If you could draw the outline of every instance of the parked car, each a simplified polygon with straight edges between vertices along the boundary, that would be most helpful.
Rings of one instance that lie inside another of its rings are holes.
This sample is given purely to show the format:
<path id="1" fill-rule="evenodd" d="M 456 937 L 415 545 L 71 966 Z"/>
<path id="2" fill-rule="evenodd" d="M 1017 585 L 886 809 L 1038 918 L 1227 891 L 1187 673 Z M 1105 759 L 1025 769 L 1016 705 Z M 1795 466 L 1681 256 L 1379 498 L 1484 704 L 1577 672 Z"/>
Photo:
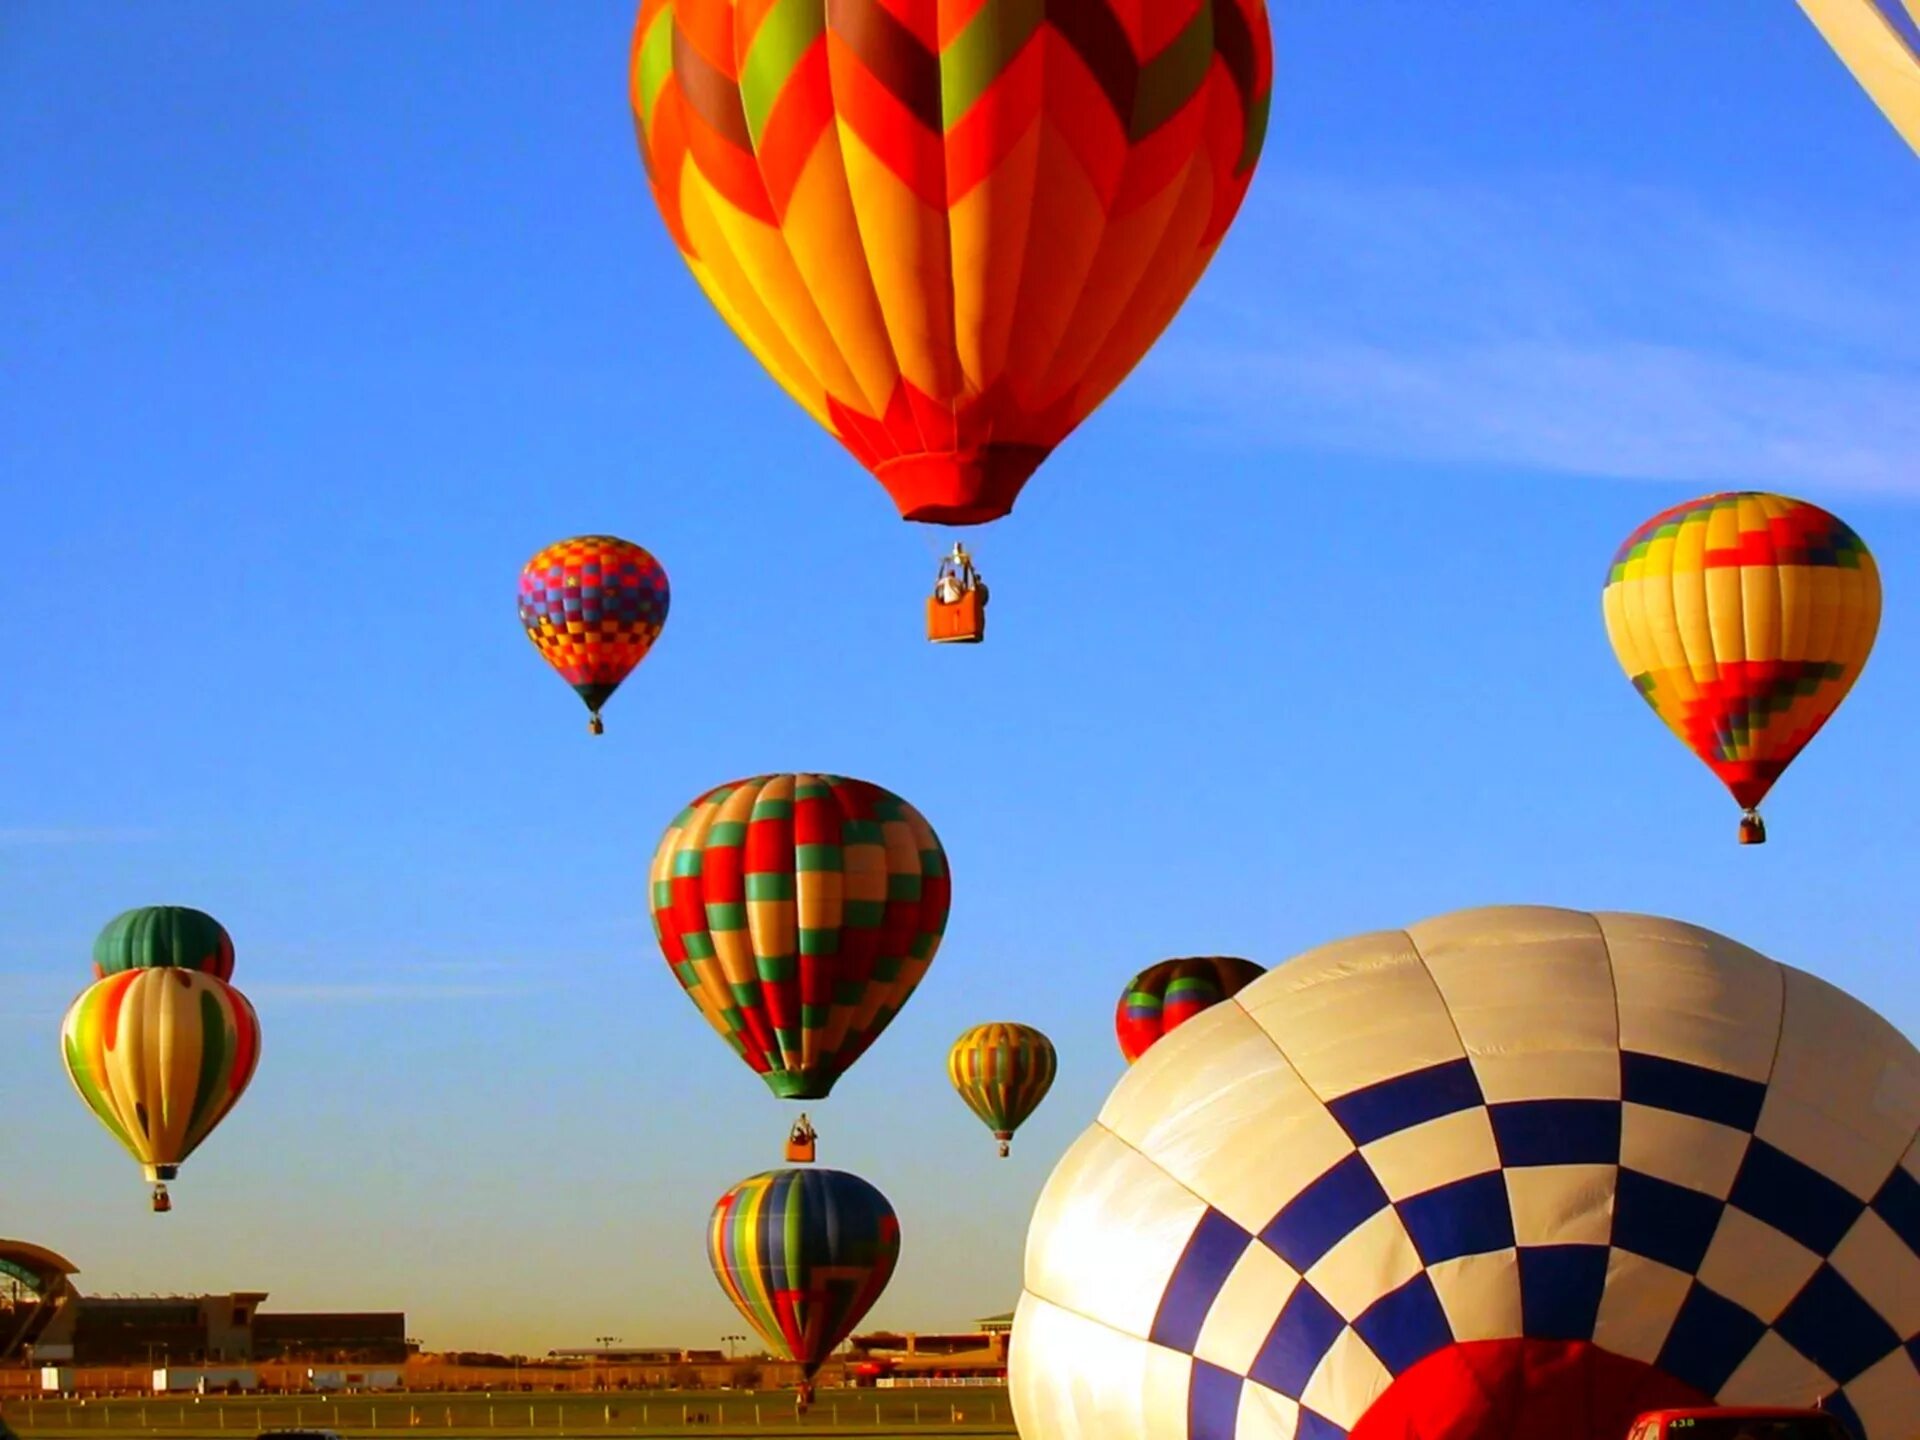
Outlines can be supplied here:
<path id="1" fill-rule="evenodd" d="M 1856 1440 L 1851 1431 L 1834 1416 L 1818 1410 L 1770 1407 L 1701 1407 L 1666 1409 L 1641 1414 L 1630 1430 L 1626 1440 Z"/>

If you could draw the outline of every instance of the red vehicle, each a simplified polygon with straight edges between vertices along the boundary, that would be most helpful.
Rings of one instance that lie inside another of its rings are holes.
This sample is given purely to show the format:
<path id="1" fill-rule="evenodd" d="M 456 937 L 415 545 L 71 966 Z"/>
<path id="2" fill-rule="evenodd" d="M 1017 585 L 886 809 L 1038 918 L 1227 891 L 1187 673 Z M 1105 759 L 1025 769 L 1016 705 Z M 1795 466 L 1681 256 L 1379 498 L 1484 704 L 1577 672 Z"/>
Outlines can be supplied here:
<path id="1" fill-rule="evenodd" d="M 1813 1409 L 1726 1407 L 1660 1409 L 1639 1416 L 1626 1440 L 1856 1440 L 1849 1428 L 1830 1414 Z"/>

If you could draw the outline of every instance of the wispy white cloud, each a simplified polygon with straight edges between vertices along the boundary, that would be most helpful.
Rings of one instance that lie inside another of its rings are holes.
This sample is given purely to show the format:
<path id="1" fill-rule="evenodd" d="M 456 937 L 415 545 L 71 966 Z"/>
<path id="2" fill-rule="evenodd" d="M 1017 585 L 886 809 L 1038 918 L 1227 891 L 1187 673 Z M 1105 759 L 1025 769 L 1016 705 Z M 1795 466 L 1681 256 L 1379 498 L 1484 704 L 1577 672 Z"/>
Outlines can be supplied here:
<path id="1" fill-rule="evenodd" d="M 1392 457 L 1495 464 L 1598 476 L 1920 496 L 1920 301 L 1891 262 L 1900 242 L 1849 250 L 1779 227 L 1710 214 L 1688 197 L 1638 189 L 1544 184 L 1525 193 L 1280 181 L 1272 185 L 1258 231 L 1283 236 L 1283 249 L 1264 255 L 1231 247 L 1196 301 L 1200 313 L 1154 352 L 1143 374 L 1143 398 L 1173 410 L 1218 443 L 1300 446 Z"/>

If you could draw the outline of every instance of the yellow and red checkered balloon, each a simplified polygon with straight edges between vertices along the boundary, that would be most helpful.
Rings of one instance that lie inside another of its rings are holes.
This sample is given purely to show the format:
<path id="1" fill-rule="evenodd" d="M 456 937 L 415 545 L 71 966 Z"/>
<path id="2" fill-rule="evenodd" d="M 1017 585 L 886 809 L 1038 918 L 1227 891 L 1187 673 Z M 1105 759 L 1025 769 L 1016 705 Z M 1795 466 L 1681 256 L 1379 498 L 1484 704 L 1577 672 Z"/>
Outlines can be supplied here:
<path id="1" fill-rule="evenodd" d="M 1765 839 L 1756 808 L 1780 775 L 1832 715 L 1857 680 L 1879 627 L 1881 592 L 1876 565 L 1860 538 L 1840 520 L 1816 506 L 1775 494 L 1744 492 L 1711 495 L 1664 511 L 1635 530 L 1615 556 L 1603 598 L 1606 625 L 1615 653 L 1639 693 L 1677 736 L 1715 772 L 1746 812 L 1741 839 L 1756 843 Z"/>

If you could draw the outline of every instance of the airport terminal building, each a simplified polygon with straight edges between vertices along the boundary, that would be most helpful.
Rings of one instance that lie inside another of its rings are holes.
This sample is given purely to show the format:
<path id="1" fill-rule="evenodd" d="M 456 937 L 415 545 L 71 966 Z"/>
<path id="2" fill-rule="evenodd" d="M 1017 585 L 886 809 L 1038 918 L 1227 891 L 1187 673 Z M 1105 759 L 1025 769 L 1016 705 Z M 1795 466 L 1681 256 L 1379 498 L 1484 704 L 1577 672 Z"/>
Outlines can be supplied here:
<path id="1" fill-rule="evenodd" d="M 195 1296 L 87 1296 L 72 1283 L 77 1268 L 53 1251 L 16 1240 L 0 1240 L 0 1361 L 83 1366 L 160 1366 L 304 1360 L 368 1365 L 403 1364 L 409 1353 L 404 1312 L 290 1313 L 261 1312 L 265 1291 Z"/>

